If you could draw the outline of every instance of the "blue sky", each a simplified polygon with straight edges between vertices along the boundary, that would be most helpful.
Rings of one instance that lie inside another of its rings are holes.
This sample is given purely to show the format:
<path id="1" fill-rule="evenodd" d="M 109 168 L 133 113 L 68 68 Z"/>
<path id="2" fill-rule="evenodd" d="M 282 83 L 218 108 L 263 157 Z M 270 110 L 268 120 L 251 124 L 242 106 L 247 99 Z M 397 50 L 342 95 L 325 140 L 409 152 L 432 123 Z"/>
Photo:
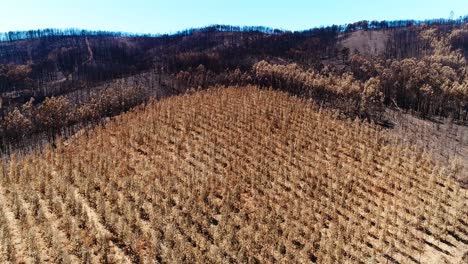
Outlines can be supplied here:
<path id="1" fill-rule="evenodd" d="M 451 10 L 455 13 L 455 17 L 468 15 L 468 0 L 388 0 L 384 1 L 368 0 L 323 0 L 319 1 L 305 0 L 236 0 L 229 1 L 217 0 L 90 0 L 0 0 L 0 32 L 47 28 L 66 28 L 70 27 L 88 29 L 95 29 L 141 33 L 168 33 L 191 27 L 198 27 L 214 24 L 245 25 L 255 25 L 294 30 L 306 29 L 322 25 L 341 24 L 363 20 L 384 20 L 407 19 L 448 18 Z"/>

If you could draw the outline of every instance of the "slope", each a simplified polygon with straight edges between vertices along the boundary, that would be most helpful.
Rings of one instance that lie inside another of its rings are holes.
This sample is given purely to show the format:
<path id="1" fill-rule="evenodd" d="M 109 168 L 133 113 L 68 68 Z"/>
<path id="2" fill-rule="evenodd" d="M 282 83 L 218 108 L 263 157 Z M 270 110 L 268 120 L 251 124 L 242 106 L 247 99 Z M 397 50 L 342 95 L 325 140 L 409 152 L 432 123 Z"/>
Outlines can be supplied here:
<path id="1" fill-rule="evenodd" d="M 348 120 L 318 109 L 309 103 L 282 93 L 246 87 L 242 88 L 213 89 L 195 94 L 164 99 L 115 118 L 104 127 L 99 127 L 38 153 L 19 158 L 15 157 L 3 167 L 0 192 L 0 250 L 0 262 L 26 260 L 53 261 L 76 260 L 121 263 L 129 262 L 212 263 L 230 262 L 237 263 L 281 262 L 358 263 L 378 262 L 383 263 L 456 263 L 466 257 L 468 249 L 467 194 L 424 154 L 412 147 L 399 145 L 377 128 Z"/>

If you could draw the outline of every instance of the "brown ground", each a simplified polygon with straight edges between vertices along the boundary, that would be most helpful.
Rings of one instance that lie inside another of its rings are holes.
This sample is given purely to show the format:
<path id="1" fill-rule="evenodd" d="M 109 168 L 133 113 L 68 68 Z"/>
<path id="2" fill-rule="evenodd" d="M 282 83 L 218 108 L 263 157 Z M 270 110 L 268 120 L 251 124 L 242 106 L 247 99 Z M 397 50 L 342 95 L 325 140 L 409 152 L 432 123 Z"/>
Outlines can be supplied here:
<path id="1" fill-rule="evenodd" d="M 394 129 L 388 129 L 389 134 L 398 139 L 401 144 L 416 145 L 428 152 L 431 153 L 435 160 L 439 162 L 441 166 L 447 167 L 452 176 L 460 182 L 464 188 L 468 188 L 468 126 L 464 125 L 458 125 L 447 120 L 425 120 L 412 115 L 391 110 L 388 110 L 386 114 L 394 125 Z"/>
<path id="2" fill-rule="evenodd" d="M 357 50 L 360 54 L 376 56 L 382 55 L 385 51 L 386 45 L 388 40 L 390 36 L 390 33 L 385 31 L 373 31 L 358 31 L 345 34 L 343 39 L 339 44 L 340 47 L 347 47 L 353 53 Z"/>
<path id="3" fill-rule="evenodd" d="M 57 142 L 57 148 L 46 147 L 42 152 L 12 159 L 0 172 L 0 262 L 74 263 L 78 262 L 109 263 L 312 263 L 459 263 L 468 250 L 467 193 L 435 163 L 431 155 L 412 144 L 401 144 L 377 127 L 349 120 L 342 120 L 325 111 L 319 112 L 308 103 L 283 93 L 247 88 L 214 89 L 189 95 L 168 98 L 122 115 L 65 143 Z"/>

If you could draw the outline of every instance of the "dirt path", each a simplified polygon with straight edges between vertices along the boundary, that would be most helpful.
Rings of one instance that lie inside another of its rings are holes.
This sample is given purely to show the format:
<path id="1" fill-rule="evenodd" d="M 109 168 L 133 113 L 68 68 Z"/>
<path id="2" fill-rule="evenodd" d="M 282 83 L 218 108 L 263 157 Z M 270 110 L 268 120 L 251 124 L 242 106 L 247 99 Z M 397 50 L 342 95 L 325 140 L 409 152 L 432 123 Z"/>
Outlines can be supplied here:
<path id="1" fill-rule="evenodd" d="M 92 49 L 91 49 L 89 41 L 87 37 L 85 37 L 85 41 L 89 55 L 88 59 L 81 64 L 84 65 L 94 60 L 94 55 Z"/>

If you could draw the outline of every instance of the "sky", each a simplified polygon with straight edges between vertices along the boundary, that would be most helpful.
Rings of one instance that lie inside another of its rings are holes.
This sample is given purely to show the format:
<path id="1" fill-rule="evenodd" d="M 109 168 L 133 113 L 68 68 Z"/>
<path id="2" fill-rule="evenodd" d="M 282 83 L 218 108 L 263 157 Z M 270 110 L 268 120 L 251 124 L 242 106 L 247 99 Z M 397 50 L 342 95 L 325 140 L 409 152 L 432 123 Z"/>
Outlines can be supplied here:
<path id="1" fill-rule="evenodd" d="M 411 19 L 422 20 L 430 18 L 449 18 L 451 10 L 456 17 L 468 15 L 468 0 L 388 0 L 384 1 L 368 0 L 235 0 L 228 1 L 219 0 L 102 0 L 0 0 L 0 32 L 49 28 L 76 28 L 94 30 L 120 31 L 134 33 L 170 33 L 188 28 L 193 28 L 216 24 L 221 24 L 241 26 L 264 26 L 288 30 L 300 30 L 335 24 L 344 24 L 361 20 L 388 20 Z"/>

